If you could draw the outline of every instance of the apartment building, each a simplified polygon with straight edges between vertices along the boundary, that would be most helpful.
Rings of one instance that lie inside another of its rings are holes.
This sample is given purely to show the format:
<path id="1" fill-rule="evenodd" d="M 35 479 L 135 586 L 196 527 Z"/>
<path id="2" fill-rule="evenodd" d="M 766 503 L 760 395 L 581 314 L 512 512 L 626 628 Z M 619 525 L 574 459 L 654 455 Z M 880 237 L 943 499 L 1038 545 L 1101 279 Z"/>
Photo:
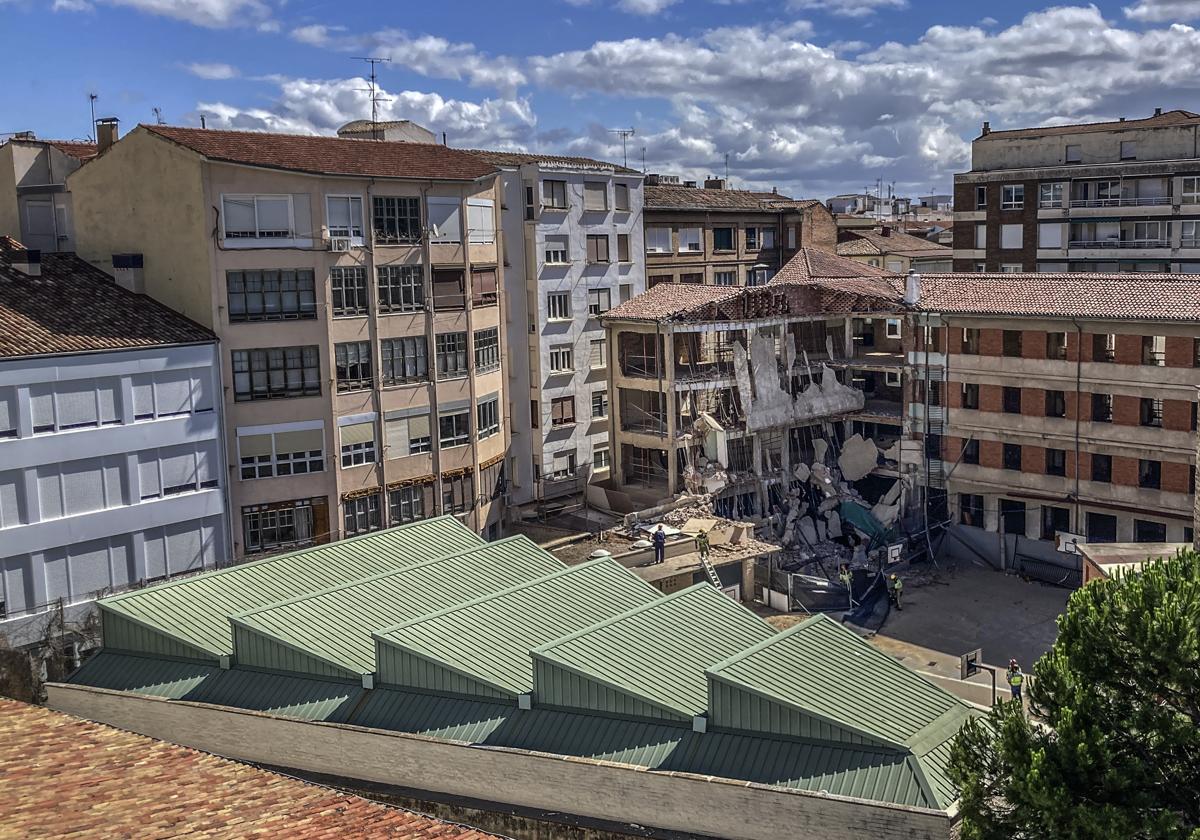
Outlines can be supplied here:
<path id="1" fill-rule="evenodd" d="M 608 477 L 610 469 L 607 351 L 600 315 L 645 290 L 645 250 L 643 242 L 643 175 L 626 167 L 585 158 L 525 153 L 477 151 L 471 153 L 500 170 L 502 228 L 505 244 L 505 287 L 508 355 L 507 368 L 511 434 L 508 467 L 510 504 L 520 505 L 581 495 L 586 485 Z"/>
<path id="2" fill-rule="evenodd" d="M 839 240 L 836 247 L 837 254 L 874 267 L 882 267 L 894 273 L 905 274 L 911 269 L 924 273 L 947 273 L 952 270 L 953 250 L 929 239 L 912 235 L 886 224 L 877 228 L 865 229 L 844 229 L 839 231 Z"/>
<path id="3" fill-rule="evenodd" d="M 73 217 L 70 194 L 65 183 L 67 176 L 97 154 L 97 145 L 87 142 L 37 139 L 33 132 L 22 132 L 11 135 L 0 147 L 0 236 L 9 236 L 28 248 L 46 253 L 75 250 Z M 102 140 L 110 140 L 116 124 L 102 120 L 97 126 Z"/>
<path id="4" fill-rule="evenodd" d="M 1200 273 L 1200 113 L 1156 110 L 1151 117 L 1102 123 L 995 131 L 986 122 L 972 145 L 972 170 L 955 176 L 955 270 L 965 272 L 1151 272 Z"/>
<path id="5" fill-rule="evenodd" d="M 506 445 L 501 241 L 498 236 L 498 184 L 494 167 L 467 153 L 433 144 L 211 130 L 141 125 L 70 178 L 78 220 L 80 255 L 106 271 L 115 270 L 114 254 L 137 253 L 145 264 L 145 292 L 214 330 L 221 340 L 234 550 L 239 557 L 346 537 L 441 513 L 454 514 L 475 530 L 495 536 L 500 528 Z"/>
<path id="6" fill-rule="evenodd" d="M 216 337 L 208 330 L 144 296 L 132 294 L 75 255 L 31 252 L 9 237 L 0 237 L 0 494 L 0 638 L 15 647 L 37 644 L 51 611 L 60 608 L 67 623 L 79 621 L 99 595 L 217 565 L 228 559 L 229 535 L 224 496 L 227 489 L 222 442 L 220 375 Z"/>
<path id="7" fill-rule="evenodd" d="M 949 476 L 947 487 L 955 521 L 963 525 L 1041 540 L 1082 538 L 1089 542 L 1193 542 L 1197 389 L 1200 383 L 1200 280 L 1107 275 L 1041 276 L 954 275 L 922 278 L 922 308 L 941 344 L 937 361 L 947 370 L 944 402 L 936 393 L 929 402 L 945 406 L 944 458 Z"/>
<path id="8" fill-rule="evenodd" d="M 648 175 L 645 190 L 645 233 L 647 289 L 663 282 L 725 286 L 764 286 L 800 248 L 814 248 L 833 252 L 838 236 L 832 215 L 819 201 L 793 199 L 773 193 L 729 189 L 723 179 L 708 179 L 702 189 L 693 182 L 680 183 L 666 176 Z"/>

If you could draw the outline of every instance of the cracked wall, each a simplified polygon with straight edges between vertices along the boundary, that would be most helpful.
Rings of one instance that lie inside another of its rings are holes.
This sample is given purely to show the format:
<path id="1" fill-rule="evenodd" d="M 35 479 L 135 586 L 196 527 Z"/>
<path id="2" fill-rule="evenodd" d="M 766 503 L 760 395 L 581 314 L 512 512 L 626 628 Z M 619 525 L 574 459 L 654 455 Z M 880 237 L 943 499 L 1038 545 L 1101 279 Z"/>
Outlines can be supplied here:
<path id="1" fill-rule="evenodd" d="M 753 431 L 791 425 L 861 409 L 865 406 L 865 396 L 862 392 L 838 382 L 834 373 L 827 365 L 821 363 L 819 379 L 813 375 L 811 383 L 793 397 L 788 386 L 792 377 L 807 376 L 810 369 L 806 354 L 797 355 L 793 334 L 786 334 L 782 349 L 784 357 L 781 363 L 773 337 L 755 331 L 751 336 L 749 352 L 739 343 L 734 346 L 735 376 L 745 412 L 747 429 Z"/>

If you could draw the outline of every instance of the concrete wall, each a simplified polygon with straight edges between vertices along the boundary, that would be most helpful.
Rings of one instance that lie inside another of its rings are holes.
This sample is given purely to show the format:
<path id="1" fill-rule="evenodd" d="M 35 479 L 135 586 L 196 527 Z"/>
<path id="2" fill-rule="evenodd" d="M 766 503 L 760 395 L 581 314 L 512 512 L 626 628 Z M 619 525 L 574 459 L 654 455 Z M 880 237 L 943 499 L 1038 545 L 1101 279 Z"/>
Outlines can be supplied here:
<path id="1" fill-rule="evenodd" d="M 845 798 L 784 791 L 753 784 L 717 781 L 691 775 L 651 772 L 618 765 L 501 749 L 483 749 L 408 735 L 334 724 L 310 723 L 189 702 L 171 701 L 52 683 L 47 687 L 49 707 L 152 737 L 163 739 L 239 760 L 468 797 L 533 808 L 574 813 L 581 816 L 739 840 L 763 840 L 787 837 L 797 840 L 858 840 L 862 838 L 929 840 L 951 837 L 951 821 L 947 814 L 927 810 L 887 806 Z"/>
<path id="2" fill-rule="evenodd" d="M 21 231 L 16 188 L 16 162 L 14 158 L 16 147 L 15 143 L 9 142 L 0 146 L 0 236 L 9 236 L 17 240 L 21 240 Z"/>
<path id="3" fill-rule="evenodd" d="M 1137 161 L 1174 160 L 1199 157 L 1197 126 L 1173 126 L 1175 127 L 1117 129 L 1105 131 L 1082 131 L 1078 133 L 1028 137 L 1010 137 L 985 135 L 975 140 L 972 146 L 972 170 L 1010 169 L 1025 166 L 1053 166 L 1066 164 L 1065 148 L 1068 144 L 1081 146 L 1081 164 L 1119 162 L 1121 141 L 1137 142 Z"/>

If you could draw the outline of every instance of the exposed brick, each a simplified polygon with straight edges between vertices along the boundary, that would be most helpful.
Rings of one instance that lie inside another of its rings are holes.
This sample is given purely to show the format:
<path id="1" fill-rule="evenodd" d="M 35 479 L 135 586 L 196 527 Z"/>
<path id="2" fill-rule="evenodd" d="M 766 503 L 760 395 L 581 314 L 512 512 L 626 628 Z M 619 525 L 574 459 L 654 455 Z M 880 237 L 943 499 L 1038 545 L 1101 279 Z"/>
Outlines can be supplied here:
<path id="1" fill-rule="evenodd" d="M 1192 493 L 1192 488 L 1189 484 L 1190 471 L 1189 464 L 1173 462 L 1162 462 L 1161 489 L 1166 492 L 1185 493 Z"/>
<path id="2" fill-rule="evenodd" d="M 1046 352 L 1047 334 L 1045 331 L 1025 330 L 1022 336 L 1022 357 L 1028 359 L 1046 359 Z"/>
<path id="3" fill-rule="evenodd" d="M 1135 426 L 1140 424 L 1140 397 L 1116 394 L 1113 398 L 1113 423 L 1119 425 L 1131 425 Z"/>
<path id="4" fill-rule="evenodd" d="M 979 390 L 979 405 L 981 411 L 996 412 L 1001 412 L 1003 408 L 1002 401 L 1002 386 L 986 384 L 981 384 Z"/>
<path id="5" fill-rule="evenodd" d="M 1082 339 L 1078 332 L 1068 331 L 1067 336 L 1067 351 L 1066 353 L 1068 361 L 1090 361 L 1090 347 L 1087 343 L 1090 339 L 1087 334 L 1083 334 Z"/>
<path id="6" fill-rule="evenodd" d="M 1184 336 L 1167 336 L 1165 344 L 1165 364 L 1169 367 L 1185 367 L 1189 368 L 1194 366 L 1195 338 Z"/>
<path id="7" fill-rule="evenodd" d="M 1077 470 L 1081 480 L 1089 480 L 1091 472 L 1090 453 L 1084 451 L 1080 451 L 1077 456 L 1075 450 L 1068 450 L 1066 460 L 1066 477 L 1072 479 L 1076 477 Z"/>
<path id="8" fill-rule="evenodd" d="M 1003 331 L 998 329 L 980 329 L 980 355 L 993 356 L 1001 356 L 1003 353 Z"/>
<path id="9" fill-rule="evenodd" d="M 1002 468 L 1003 456 L 1003 450 L 1002 443 L 999 441 L 984 440 L 980 442 L 980 466 L 997 469 Z"/>
<path id="10" fill-rule="evenodd" d="M 963 383 L 959 381 L 951 381 L 947 383 L 946 390 L 947 407 L 952 408 L 962 408 L 962 393 Z"/>
<path id="11" fill-rule="evenodd" d="M 1022 472 L 1027 473 L 1041 475 L 1045 474 L 1045 466 L 1046 462 L 1045 449 L 1037 446 L 1025 445 L 1022 449 Z"/>
<path id="12" fill-rule="evenodd" d="M 1046 390 L 1037 388 L 1021 388 L 1021 414 L 1025 416 L 1040 417 L 1045 416 L 1045 410 Z"/>
<path id="13" fill-rule="evenodd" d="M 1163 428 L 1168 430 L 1191 431 L 1192 402 L 1179 400 L 1163 400 Z"/>
<path id="14" fill-rule="evenodd" d="M 1066 411 L 1065 418 L 1072 420 L 1085 418 L 1090 404 L 1090 394 L 1071 391 L 1065 392 L 1065 407 Z M 1081 417 L 1079 412 L 1082 405 L 1084 413 Z"/>
<path id="15" fill-rule="evenodd" d="M 949 436 L 943 436 L 942 441 L 942 456 L 943 460 L 953 463 L 957 460 L 964 444 L 964 438 Z"/>
<path id="16" fill-rule="evenodd" d="M 1118 485 L 1138 487 L 1138 459 L 1113 455 L 1112 460 L 1112 483 Z"/>
<path id="17" fill-rule="evenodd" d="M 1115 360 L 1117 364 L 1140 365 L 1142 360 L 1142 336 L 1118 334 L 1115 338 Z"/>
<path id="18" fill-rule="evenodd" d="M 956 353 L 962 351 L 964 330 L 962 327 L 954 327 L 952 326 L 947 328 L 948 338 L 947 352 Z"/>

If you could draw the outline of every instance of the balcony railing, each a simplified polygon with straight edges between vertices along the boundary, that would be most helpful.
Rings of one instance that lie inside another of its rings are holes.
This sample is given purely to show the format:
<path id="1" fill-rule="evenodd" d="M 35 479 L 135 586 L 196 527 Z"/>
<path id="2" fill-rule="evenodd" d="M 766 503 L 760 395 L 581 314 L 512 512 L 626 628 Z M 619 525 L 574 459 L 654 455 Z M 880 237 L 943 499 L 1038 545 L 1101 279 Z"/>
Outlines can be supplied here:
<path id="1" fill-rule="evenodd" d="M 1122 207 L 1127 206 L 1160 206 L 1170 204 L 1172 199 L 1168 196 L 1159 196 L 1157 197 L 1123 198 L 1073 199 L 1069 202 L 1071 208 Z"/>
<path id="2" fill-rule="evenodd" d="M 1069 240 L 1068 247 L 1073 248 L 1108 249 L 1113 248 L 1120 249 L 1124 248 L 1135 249 L 1165 248 L 1170 247 L 1170 239 L 1163 238 L 1151 239 L 1107 240 Z"/>

